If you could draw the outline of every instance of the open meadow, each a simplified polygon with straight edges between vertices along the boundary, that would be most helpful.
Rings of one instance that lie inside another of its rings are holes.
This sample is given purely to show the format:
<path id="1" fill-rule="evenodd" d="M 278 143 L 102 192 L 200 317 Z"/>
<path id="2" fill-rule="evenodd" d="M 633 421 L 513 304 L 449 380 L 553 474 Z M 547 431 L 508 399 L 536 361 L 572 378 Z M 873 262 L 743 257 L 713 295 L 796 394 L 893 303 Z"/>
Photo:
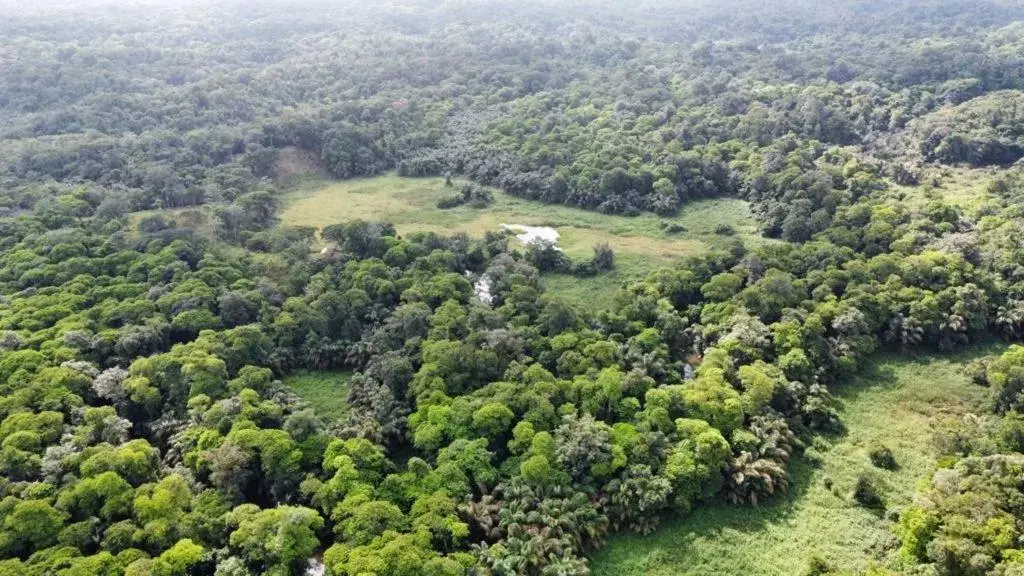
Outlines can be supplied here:
<path id="1" fill-rule="evenodd" d="M 560 235 L 558 245 L 570 256 L 577 259 L 590 258 L 594 244 L 607 241 L 616 253 L 616 270 L 585 280 L 562 275 L 549 276 L 549 288 L 571 301 L 604 304 L 622 283 L 686 256 L 700 253 L 723 241 L 723 236 L 715 234 L 716 225 L 729 225 L 744 242 L 763 242 L 747 202 L 733 198 L 704 199 L 685 204 L 676 217 L 664 218 L 648 213 L 633 217 L 609 215 L 558 205 L 551 205 L 514 197 L 495 190 L 493 205 L 481 209 L 464 206 L 448 209 L 437 208 L 437 200 L 452 193 L 442 178 L 407 178 L 387 174 L 381 177 L 334 182 L 313 179 L 299 185 L 287 195 L 281 217 L 283 225 L 304 225 L 322 228 L 331 224 L 357 219 L 390 221 L 403 234 L 426 231 L 446 234 L 464 232 L 475 237 L 500 229 L 502 224 L 554 227 Z M 684 230 L 670 235 L 662 229 L 662 224 L 678 224 Z"/>

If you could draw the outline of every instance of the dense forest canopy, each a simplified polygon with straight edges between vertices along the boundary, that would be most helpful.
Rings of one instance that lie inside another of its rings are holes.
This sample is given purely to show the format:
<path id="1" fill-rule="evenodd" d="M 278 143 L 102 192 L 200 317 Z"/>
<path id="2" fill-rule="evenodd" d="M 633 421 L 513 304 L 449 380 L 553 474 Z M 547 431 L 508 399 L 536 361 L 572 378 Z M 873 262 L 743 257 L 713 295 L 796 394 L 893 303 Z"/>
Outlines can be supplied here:
<path id="1" fill-rule="evenodd" d="M 0 4 L 0 576 L 289 576 L 322 569 L 332 576 L 588 575 L 586 556 L 615 531 L 650 532 L 665 514 L 689 514 L 711 499 L 756 506 L 789 486 L 789 465 L 817 436 L 842 430 L 830 390 L 865 366 L 874 352 L 952 351 L 993 338 L 1024 338 L 1024 245 L 1024 5 L 1016 1 L 485 1 L 449 2 L 245 2 Z M 623 285 L 607 309 L 576 307 L 545 288 L 545 274 L 556 270 L 590 278 L 616 266 L 612 249 L 599 244 L 591 261 L 572 261 L 551 244 L 518 245 L 499 229 L 481 235 L 400 234 L 391 223 L 351 220 L 320 229 L 278 225 L 295 158 L 338 179 L 396 173 L 469 179 L 438 208 L 488 209 L 495 188 L 518 197 L 622 216 L 675 214 L 695 199 L 728 195 L 748 200 L 768 241 L 751 247 L 721 228 L 722 245 Z M 1012 347 L 970 369 L 991 392 L 993 409 L 943 436 L 943 457 L 912 508 L 890 512 L 899 549 L 871 573 L 1008 576 L 1024 573 L 1021 441 L 1024 351 Z M 326 418 L 282 381 L 299 370 L 346 371 L 344 417 Z M 941 189 L 982 175 L 983 200 L 971 205 L 945 201 Z M 852 496 L 858 505 L 885 508 L 876 488 L 867 481 Z M 880 467 L 893 465 L 883 446 L 871 458 Z M 823 561 L 812 564 L 812 574 L 841 573 Z"/>

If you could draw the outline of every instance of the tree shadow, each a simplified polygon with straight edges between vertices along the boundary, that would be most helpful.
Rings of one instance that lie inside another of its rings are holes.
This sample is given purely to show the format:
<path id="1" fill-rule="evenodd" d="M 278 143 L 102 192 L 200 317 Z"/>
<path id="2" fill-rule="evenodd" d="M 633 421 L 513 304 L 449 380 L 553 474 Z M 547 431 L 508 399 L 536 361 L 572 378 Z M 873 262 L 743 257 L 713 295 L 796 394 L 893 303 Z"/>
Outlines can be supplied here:
<path id="1" fill-rule="evenodd" d="M 843 405 L 850 402 L 854 402 L 864 394 L 891 384 L 896 374 L 895 368 L 890 363 L 895 362 L 905 362 L 909 361 L 919 363 L 923 366 L 927 363 L 926 357 L 906 357 L 885 355 L 872 360 L 861 370 L 853 376 L 834 385 L 829 389 L 834 397 Z"/>

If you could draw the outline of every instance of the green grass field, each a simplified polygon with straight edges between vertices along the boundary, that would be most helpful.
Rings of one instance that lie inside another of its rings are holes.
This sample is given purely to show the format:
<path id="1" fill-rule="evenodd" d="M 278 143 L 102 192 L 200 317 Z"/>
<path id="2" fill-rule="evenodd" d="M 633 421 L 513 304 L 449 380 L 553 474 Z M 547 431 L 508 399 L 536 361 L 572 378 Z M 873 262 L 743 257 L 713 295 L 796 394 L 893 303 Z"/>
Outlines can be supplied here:
<path id="1" fill-rule="evenodd" d="M 763 242 L 747 203 L 738 199 L 726 198 L 695 201 L 685 205 L 676 217 L 661 218 L 653 214 L 625 217 L 525 200 L 494 191 L 495 203 L 486 209 L 476 209 L 466 206 L 443 210 L 436 207 L 437 199 L 452 193 L 441 178 L 405 178 L 389 175 L 334 183 L 313 179 L 305 181 L 286 197 L 282 220 L 284 225 L 309 225 L 319 227 L 354 219 L 391 221 L 402 234 L 424 231 L 443 233 L 465 232 L 475 237 L 500 229 L 502 223 L 555 227 L 560 233 L 559 245 L 572 258 L 586 258 L 592 255 L 592 246 L 603 241 L 608 242 L 616 253 L 617 271 L 586 280 L 557 276 L 550 278 L 549 289 L 570 300 L 591 306 L 603 304 L 622 283 L 681 257 L 700 253 L 723 240 L 713 232 L 718 224 L 730 224 L 747 243 Z M 678 223 L 687 230 L 677 234 L 666 234 L 659 228 L 662 221 Z"/>
<path id="2" fill-rule="evenodd" d="M 793 463 L 793 485 L 788 493 L 761 507 L 741 507 L 715 503 L 696 509 L 690 516 L 668 519 L 652 536 L 618 535 L 591 559 L 593 576 L 716 576 L 729 575 L 760 576 L 790 576 L 802 574 L 809 556 L 814 554 L 846 570 L 862 570 L 872 563 L 885 564 L 893 561 L 896 543 L 890 534 L 890 524 L 878 514 L 854 505 L 849 497 L 857 475 L 865 470 L 878 480 L 889 507 L 901 507 L 910 502 L 917 482 L 928 475 L 937 460 L 930 439 L 942 422 L 982 409 L 985 390 L 971 384 L 962 372 L 963 363 L 989 350 L 978 349 L 955 357 L 878 357 L 864 374 L 837 392 L 847 433 L 831 439 L 818 439 L 803 458 Z M 900 467 L 889 472 L 872 467 L 866 449 L 875 440 L 891 448 Z M 834 489 L 825 488 L 828 479 Z"/>
<path id="3" fill-rule="evenodd" d="M 347 386 L 348 381 L 352 374 L 344 371 L 299 371 L 284 378 L 283 383 L 292 388 L 297 395 L 310 404 L 318 416 L 327 421 L 340 421 L 347 415 L 348 407 L 346 402 Z"/>

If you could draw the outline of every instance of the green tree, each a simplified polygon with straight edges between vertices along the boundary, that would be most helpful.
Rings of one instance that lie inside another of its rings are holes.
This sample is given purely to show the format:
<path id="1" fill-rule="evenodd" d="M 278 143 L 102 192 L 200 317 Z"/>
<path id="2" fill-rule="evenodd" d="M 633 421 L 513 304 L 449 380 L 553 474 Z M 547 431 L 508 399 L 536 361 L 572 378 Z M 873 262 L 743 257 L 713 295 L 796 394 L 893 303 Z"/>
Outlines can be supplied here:
<path id="1" fill-rule="evenodd" d="M 290 575 L 292 570 L 311 556 L 319 544 L 317 533 L 324 525 L 323 519 L 314 510 L 293 506 L 281 506 L 276 508 L 254 511 L 235 509 L 234 514 L 239 517 L 235 529 L 231 532 L 229 541 L 232 548 L 238 550 L 254 569 L 266 574 Z"/>

